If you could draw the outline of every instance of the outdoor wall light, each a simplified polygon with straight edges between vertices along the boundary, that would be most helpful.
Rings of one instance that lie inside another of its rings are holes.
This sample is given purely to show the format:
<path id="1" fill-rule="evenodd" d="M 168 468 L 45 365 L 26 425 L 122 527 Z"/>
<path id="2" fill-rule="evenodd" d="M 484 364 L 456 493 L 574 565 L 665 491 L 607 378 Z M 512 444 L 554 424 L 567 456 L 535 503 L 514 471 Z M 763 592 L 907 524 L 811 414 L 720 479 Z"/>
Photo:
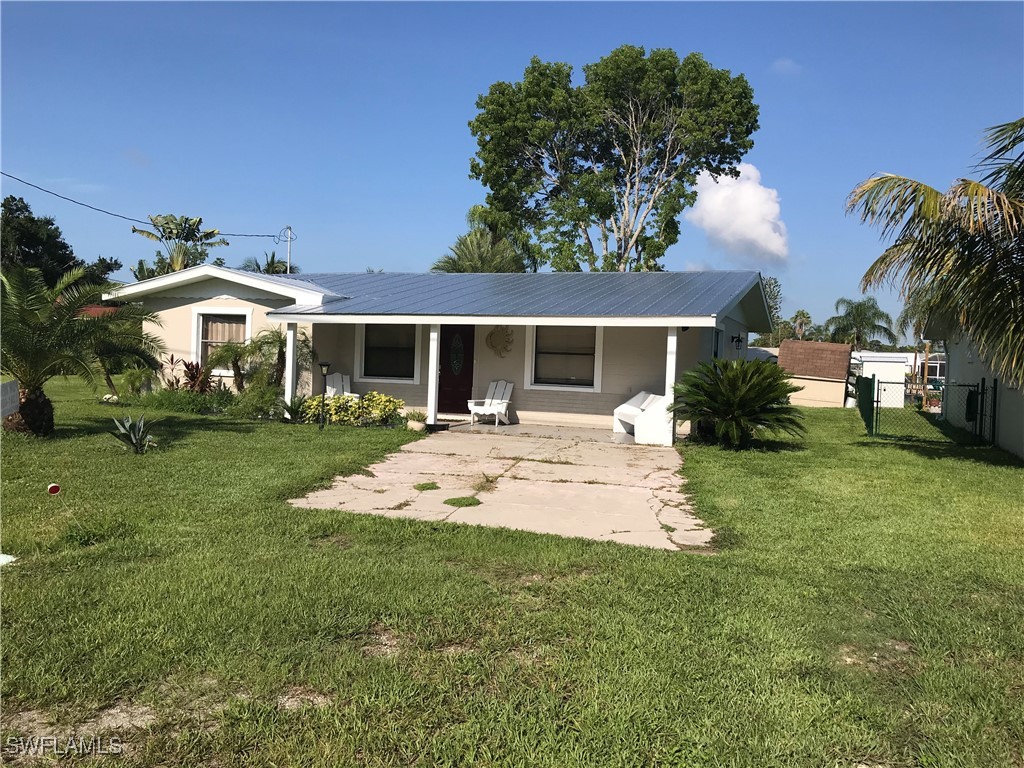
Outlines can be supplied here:
<path id="1" fill-rule="evenodd" d="M 326 418 L 325 399 L 326 397 L 327 379 L 331 363 L 329 362 L 320 362 L 319 365 L 323 379 L 323 388 L 321 402 L 321 409 L 320 414 L 319 429 L 322 430 L 325 428 Z"/>
<path id="2" fill-rule="evenodd" d="M 742 349 L 743 343 L 743 337 L 739 335 L 731 336 L 731 341 L 737 351 Z"/>

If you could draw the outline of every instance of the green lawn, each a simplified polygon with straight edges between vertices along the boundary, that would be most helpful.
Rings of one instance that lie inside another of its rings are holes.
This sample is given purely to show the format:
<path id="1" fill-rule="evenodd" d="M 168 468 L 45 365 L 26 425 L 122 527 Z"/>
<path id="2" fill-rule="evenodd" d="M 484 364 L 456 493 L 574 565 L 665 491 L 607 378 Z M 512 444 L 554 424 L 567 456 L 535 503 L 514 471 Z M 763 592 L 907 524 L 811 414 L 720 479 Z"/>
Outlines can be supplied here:
<path id="1" fill-rule="evenodd" d="M 3 550 L 22 559 L 2 572 L 3 738 L 44 714 L 77 725 L 115 704 L 149 726 L 131 737 L 128 764 L 651 766 L 1022 766 L 1024 759 L 1024 467 L 1001 452 L 939 443 L 896 443 L 866 438 L 855 411 L 808 411 L 809 436 L 802 450 L 788 443 L 745 455 L 689 445 L 682 449 L 697 513 L 719 531 L 719 555 L 709 557 L 495 530 L 293 509 L 283 500 L 368 465 L 411 438 L 405 432 L 267 424 L 167 415 L 155 429 L 162 450 L 140 457 L 126 454 L 105 430 L 117 408 L 103 406 L 77 385 L 53 383 L 59 433 L 51 441 L 5 436 L 2 445 Z M 49 482 L 60 482 L 67 507 L 45 493 Z"/>

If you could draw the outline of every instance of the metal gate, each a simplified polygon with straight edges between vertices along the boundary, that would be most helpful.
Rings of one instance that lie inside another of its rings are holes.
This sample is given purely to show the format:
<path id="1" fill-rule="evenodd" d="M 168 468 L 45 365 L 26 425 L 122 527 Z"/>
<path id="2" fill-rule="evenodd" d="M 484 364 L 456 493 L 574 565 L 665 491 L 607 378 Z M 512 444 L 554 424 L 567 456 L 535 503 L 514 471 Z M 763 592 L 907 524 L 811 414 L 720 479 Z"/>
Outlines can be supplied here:
<path id="1" fill-rule="evenodd" d="M 869 434 L 883 437 L 946 442 L 950 440 L 965 444 L 992 444 L 995 440 L 998 380 L 982 381 L 976 384 L 918 384 L 908 381 L 875 381 L 874 378 L 857 377 L 858 404 Z"/>

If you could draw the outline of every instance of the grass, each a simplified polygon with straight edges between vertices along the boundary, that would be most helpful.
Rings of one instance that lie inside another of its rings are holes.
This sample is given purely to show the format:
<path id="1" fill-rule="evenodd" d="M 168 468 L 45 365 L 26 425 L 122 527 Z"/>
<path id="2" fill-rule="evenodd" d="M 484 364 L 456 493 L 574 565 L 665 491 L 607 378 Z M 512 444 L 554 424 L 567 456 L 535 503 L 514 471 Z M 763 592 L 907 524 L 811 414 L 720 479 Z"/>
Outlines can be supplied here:
<path id="1" fill-rule="evenodd" d="M 414 490 L 421 492 L 433 490 L 437 490 L 441 487 L 435 482 L 431 481 L 416 484 L 413 486 Z"/>
<path id="2" fill-rule="evenodd" d="M 460 497 L 454 497 L 447 499 L 443 502 L 446 505 L 460 508 L 463 507 L 471 507 L 478 506 L 482 503 L 476 496 L 462 496 Z"/>
<path id="3" fill-rule="evenodd" d="M 2 445 L 3 550 L 22 559 L 2 571 L 3 732 L 65 733 L 54 727 L 30 729 L 34 713 L 44 712 L 65 724 L 86 723 L 115 706 L 149 725 L 128 737 L 132 765 L 439 765 L 1020 766 L 1024 760 L 1024 524 L 1024 467 L 999 451 L 944 443 L 868 439 L 854 412 L 809 412 L 807 443 L 774 442 L 744 455 L 703 446 L 684 446 L 685 472 L 698 514 L 718 531 L 718 556 L 704 557 L 501 530 L 291 508 L 284 500 L 366 467 L 414 436 L 405 431 L 267 424 L 155 413 L 160 450 L 144 456 L 127 455 L 106 432 L 113 412 L 77 387 L 54 382 L 59 435 L 48 441 L 5 435 Z M 61 482 L 67 507 L 44 493 L 48 482 Z"/>

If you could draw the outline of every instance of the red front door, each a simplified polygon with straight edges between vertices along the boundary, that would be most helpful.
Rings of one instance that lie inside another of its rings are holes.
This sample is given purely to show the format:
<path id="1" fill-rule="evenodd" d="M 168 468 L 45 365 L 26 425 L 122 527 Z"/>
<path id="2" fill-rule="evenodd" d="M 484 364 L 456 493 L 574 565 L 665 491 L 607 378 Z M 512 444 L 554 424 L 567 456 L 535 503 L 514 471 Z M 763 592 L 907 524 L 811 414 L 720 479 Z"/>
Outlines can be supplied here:
<path id="1" fill-rule="evenodd" d="M 471 325 L 450 326 L 446 325 L 441 327 L 440 338 L 440 365 L 438 395 L 438 410 L 443 413 L 468 413 L 467 402 L 472 396 L 475 327 Z"/>

